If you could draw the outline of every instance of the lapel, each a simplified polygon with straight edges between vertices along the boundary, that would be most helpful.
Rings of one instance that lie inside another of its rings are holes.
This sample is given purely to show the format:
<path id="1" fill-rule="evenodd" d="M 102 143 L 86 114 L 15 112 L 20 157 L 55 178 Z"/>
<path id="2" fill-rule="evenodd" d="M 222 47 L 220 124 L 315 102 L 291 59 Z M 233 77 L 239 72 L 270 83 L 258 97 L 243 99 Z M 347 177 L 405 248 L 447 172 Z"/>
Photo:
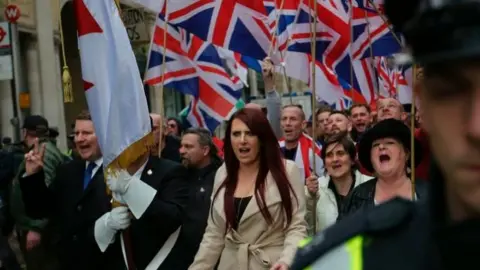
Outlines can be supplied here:
<path id="1" fill-rule="evenodd" d="M 141 176 L 140 179 L 144 182 L 151 185 L 152 187 L 152 181 L 154 181 L 154 177 L 158 177 L 158 175 L 160 171 L 159 168 L 154 164 L 158 164 L 158 160 L 157 162 L 155 161 L 156 157 L 149 157 L 149 158 L 144 168 Z"/>
<path id="2" fill-rule="evenodd" d="M 265 197 L 267 209 L 276 204 L 282 201 L 281 200 L 281 199 L 278 189 L 274 180 L 270 172 L 267 174 L 266 183 L 266 188 Z M 240 223 L 244 222 L 247 219 L 253 215 L 261 211 L 260 210 L 260 209 L 257 201 L 255 197 L 255 195 L 253 195 L 245 210 L 245 211 L 241 218 Z"/>

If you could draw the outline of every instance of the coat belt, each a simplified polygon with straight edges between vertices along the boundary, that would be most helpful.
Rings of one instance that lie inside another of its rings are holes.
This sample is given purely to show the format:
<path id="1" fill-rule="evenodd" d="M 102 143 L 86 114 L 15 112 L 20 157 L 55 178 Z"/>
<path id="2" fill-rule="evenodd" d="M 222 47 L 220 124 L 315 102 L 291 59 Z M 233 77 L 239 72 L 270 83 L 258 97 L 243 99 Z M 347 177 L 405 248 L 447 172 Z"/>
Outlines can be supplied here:
<path id="1" fill-rule="evenodd" d="M 263 267 L 268 268 L 272 266 L 272 262 L 267 254 L 263 250 L 265 247 L 282 246 L 284 245 L 284 237 L 281 236 L 276 238 L 271 241 L 263 241 L 259 244 L 251 244 L 243 240 L 242 238 L 236 231 L 232 230 L 231 232 L 227 234 L 225 246 L 228 248 L 237 248 L 237 261 L 239 270 L 248 270 L 249 266 L 249 254 L 251 254 Z"/>

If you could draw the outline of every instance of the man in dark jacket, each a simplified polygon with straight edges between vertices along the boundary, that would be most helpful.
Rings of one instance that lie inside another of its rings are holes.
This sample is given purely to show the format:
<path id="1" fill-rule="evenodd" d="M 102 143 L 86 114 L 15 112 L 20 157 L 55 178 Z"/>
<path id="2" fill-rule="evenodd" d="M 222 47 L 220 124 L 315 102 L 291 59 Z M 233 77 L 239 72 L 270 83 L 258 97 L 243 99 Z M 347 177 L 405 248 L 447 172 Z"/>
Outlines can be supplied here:
<path id="1" fill-rule="evenodd" d="M 41 171 L 43 164 L 39 161 L 45 150 L 36 148 L 26 155 L 27 175 L 21 179 L 20 183 L 29 215 L 34 216 L 51 216 L 60 222 L 59 227 L 61 235 L 60 241 L 62 270 L 89 269 L 115 270 L 128 268 L 133 269 L 150 269 L 155 262 L 156 255 L 172 234 L 180 226 L 188 193 L 185 170 L 180 164 L 156 157 L 151 157 L 149 152 L 142 155 L 126 170 L 119 171 L 117 175 L 109 175 L 106 187 L 101 167 L 103 163 L 94 131 L 93 124 L 89 115 L 78 120 L 75 127 L 75 143 L 84 161 L 71 161 L 74 165 L 60 167 L 58 177 L 64 177 L 55 181 L 56 185 L 48 188 L 43 184 Z M 106 194 L 107 185 L 116 201 L 125 205 L 112 209 L 111 197 Z M 70 179 L 65 177 L 71 175 Z M 127 231 L 129 236 L 125 236 Z"/>
<path id="2" fill-rule="evenodd" d="M 480 244 L 480 84 L 479 76 L 480 72 L 480 1 L 434 0 L 385 0 L 385 12 L 397 31 L 402 31 L 412 55 L 404 55 L 396 60 L 404 63 L 413 60 L 423 66 L 424 77 L 415 87 L 421 104 L 424 127 L 428 133 L 434 159 L 429 175 L 431 188 L 428 195 L 429 203 L 407 201 L 397 198 L 366 211 L 360 211 L 330 227 L 314 238 L 303 242 L 291 269 L 335 270 L 357 269 L 370 270 L 377 269 L 442 270 L 475 268 L 478 263 L 478 248 Z"/>
<path id="3" fill-rule="evenodd" d="M 215 174 L 222 162 L 217 155 L 217 149 L 214 144 L 209 131 L 202 128 L 190 128 L 185 131 L 182 137 L 180 152 L 182 159 L 182 164 L 189 169 L 190 183 L 190 195 L 186 210 L 186 215 L 182 222 L 182 227 L 174 246 L 159 269 L 162 270 L 187 270 L 197 252 L 205 230 L 209 213 L 211 196 L 215 178 Z"/>
<path id="4" fill-rule="evenodd" d="M 57 255 L 54 251 L 54 230 L 49 225 L 47 229 L 48 220 L 44 219 L 33 219 L 27 216 L 25 212 L 22 195 L 19 184 L 19 178 L 25 174 L 25 162 L 23 161 L 20 165 L 12 184 L 10 198 L 10 205 L 11 213 L 15 221 L 21 249 L 22 249 L 28 269 L 46 269 L 51 270 L 56 269 L 56 260 Z M 57 168 L 68 161 L 70 159 L 60 151 L 50 139 L 50 130 L 47 119 L 39 115 L 31 115 L 24 118 L 23 131 L 23 139 L 26 149 L 31 149 L 34 144 L 34 140 L 45 146 L 45 153 L 43 163 L 44 180 L 46 185 L 50 186 L 55 178 Z"/>

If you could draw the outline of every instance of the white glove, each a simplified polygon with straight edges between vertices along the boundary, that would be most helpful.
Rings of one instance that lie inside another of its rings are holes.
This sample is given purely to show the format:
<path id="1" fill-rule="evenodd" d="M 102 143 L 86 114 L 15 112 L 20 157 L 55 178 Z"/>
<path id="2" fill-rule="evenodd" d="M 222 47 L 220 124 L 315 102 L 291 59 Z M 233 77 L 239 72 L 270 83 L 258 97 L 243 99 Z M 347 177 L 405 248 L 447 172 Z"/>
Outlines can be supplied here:
<path id="1" fill-rule="evenodd" d="M 107 248 L 113 241 L 116 233 L 120 230 L 124 230 L 130 226 L 131 218 L 132 218 L 128 208 L 121 206 L 113 209 L 109 212 L 105 214 L 101 217 L 95 222 L 94 231 L 94 236 L 98 246 L 103 253 Z"/>
<path id="2" fill-rule="evenodd" d="M 131 220 L 131 215 L 128 208 L 123 206 L 122 206 L 114 208 L 110 213 L 106 213 L 107 217 L 105 221 L 105 225 L 109 228 L 116 231 L 121 230 L 123 230 L 129 227 Z"/>
<path id="3" fill-rule="evenodd" d="M 157 192 L 155 189 L 144 182 L 139 178 L 135 176 L 131 176 L 128 172 L 124 170 L 116 171 L 116 175 L 108 176 L 107 183 L 108 187 L 112 192 L 113 198 L 117 201 L 124 204 L 128 205 L 129 209 L 136 218 L 140 219 L 143 214 L 153 200 Z"/>
<path id="4" fill-rule="evenodd" d="M 134 177 L 129 174 L 126 170 L 120 170 L 116 172 L 115 171 L 114 175 L 109 175 L 107 181 L 108 188 L 114 193 L 124 194 L 127 190 L 131 182 L 134 178 Z"/>

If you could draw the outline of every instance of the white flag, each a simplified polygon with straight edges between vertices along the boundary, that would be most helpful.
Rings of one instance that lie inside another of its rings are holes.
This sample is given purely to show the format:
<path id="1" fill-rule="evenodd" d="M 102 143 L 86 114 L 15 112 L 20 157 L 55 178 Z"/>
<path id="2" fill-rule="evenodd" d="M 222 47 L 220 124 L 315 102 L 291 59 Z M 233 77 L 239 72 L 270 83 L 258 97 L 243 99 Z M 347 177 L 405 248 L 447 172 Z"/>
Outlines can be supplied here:
<path id="1" fill-rule="evenodd" d="M 117 165 L 121 168 L 125 168 L 138 157 L 146 152 L 153 140 L 147 102 L 142 82 L 134 54 L 132 50 L 128 36 L 114 1 L 110 0 L 74 0 L 75 7 L 82 72 L 87 101 L 103 156 L 104 169 L 111 165 Z"/>

